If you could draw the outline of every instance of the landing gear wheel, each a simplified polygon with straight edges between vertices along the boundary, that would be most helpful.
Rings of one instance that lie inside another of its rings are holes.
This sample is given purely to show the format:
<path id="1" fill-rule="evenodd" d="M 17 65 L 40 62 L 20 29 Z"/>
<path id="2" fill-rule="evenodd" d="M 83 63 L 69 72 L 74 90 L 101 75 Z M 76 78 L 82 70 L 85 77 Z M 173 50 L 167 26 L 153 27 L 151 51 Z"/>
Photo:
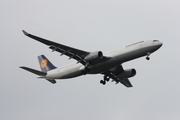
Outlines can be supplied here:
<path id="1" fill-rule="evenodd" d="M 150 60 L 150 58 L 148 57 L 146 57 L 146 60 Z"/>
<path id="2" fill-rule="evenodd" d="M 110 78 L 108 76 L 104 76 L 104 81 L 107 81 L 108 82 Z"/>
<path id="3" fill-rule="evenodd" d="M 106 81 L 104 81 L 103 84 L 104 86 L 106 83 Z"/>
<path id="4" fill-rule="evenodd" d="M 107 78 L 106 81 L 109 82 L 110 78 Z"/>
<path id="5" fill-rule="evenodd" d="M 102 80 L 100 80 L 100 83 L 103 84 L 105 82 Z"/>
<path id="6" fill-rule="evenodd" d="M 104 85 L 107 83 L 103 80 L 101 80 L 100 83 Z"/>

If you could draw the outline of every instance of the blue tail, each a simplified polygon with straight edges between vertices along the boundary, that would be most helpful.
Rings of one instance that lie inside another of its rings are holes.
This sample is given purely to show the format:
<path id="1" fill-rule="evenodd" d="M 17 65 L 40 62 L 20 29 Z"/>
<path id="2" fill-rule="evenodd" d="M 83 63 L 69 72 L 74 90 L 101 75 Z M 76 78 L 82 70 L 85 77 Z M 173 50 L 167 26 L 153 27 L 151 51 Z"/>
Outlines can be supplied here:
<path id="1" fill-rule="evenodd" d="M 44 55 L 40 55 L 39 57 L 38 55 L 38 58 L 40 66 L 42 72 L 48 72 L 46 71 L 52 70 L 56 68 Z"/>

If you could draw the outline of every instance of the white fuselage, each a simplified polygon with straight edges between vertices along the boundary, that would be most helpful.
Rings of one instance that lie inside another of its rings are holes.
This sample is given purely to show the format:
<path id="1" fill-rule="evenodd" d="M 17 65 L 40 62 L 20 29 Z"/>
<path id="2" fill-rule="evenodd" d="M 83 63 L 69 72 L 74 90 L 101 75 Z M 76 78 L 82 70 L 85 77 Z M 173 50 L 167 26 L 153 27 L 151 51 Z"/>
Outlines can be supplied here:
<path id="1" fill-rule="evenodd" d="M 140 57 L 148 55 L 150 53 L 152 53 L 158 49 L 162 46 L 162 43 L 156 40 L 152 40 L 148 41 L 143 41 L 126 46 L 124 49 L 118 49 L 114 51 L 104 54 L 104 56 L 109 58 L 111 58 L 107 60 L 94 65 L 91 65 L 90 67 L 90 71 L 86 74 L 95 74 L 104 72 L 117 66 L 123 63 Z M 53 70 L 47 72 L 47 74 L 45 78 L 54 79 L 63 79 L 75 77 L 82 75 L 82 70 L 86 67 L 80 63 L 76 63 L 62 68 L 57 68 Z"/>

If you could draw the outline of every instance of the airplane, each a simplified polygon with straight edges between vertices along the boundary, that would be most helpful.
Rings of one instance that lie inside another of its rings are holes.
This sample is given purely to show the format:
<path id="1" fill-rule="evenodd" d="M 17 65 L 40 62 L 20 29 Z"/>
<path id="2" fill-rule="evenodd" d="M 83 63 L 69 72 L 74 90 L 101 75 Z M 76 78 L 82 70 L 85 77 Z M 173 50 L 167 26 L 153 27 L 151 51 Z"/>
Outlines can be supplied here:
<path id="1" fill-rule="evenodd" d="M 100 83 L 104 85 L 112 78 L 112 82 L 118 83 L 122 83 L 124 86 L 129 87 L 133 87 L 130 81 L 129 82 L 129 78 L 133 77 L 136 75 L 136 71 L 134 68 L 128 69 L 124 69 L 122 65 L 123 63 L 145 56 L 147 60 L 150 60 L 150 55 L 157 50 L 164 44 L 158 40 L 154 40 L 142 41 L 132 44 L 125 46 L 124 49 L 118 49 L 108 53 L 104 54 L 100 51 L 90 52 L 85 51 L 74 48 L 48 40 L 45 39 L 31 34 L 23 30 L 24 35 L 25 35 L 31 38 L 48 46 L 52 51 L 53 52 L 55 51 L 61 53 L 61 56 L 65 55 L 69 57 L 69 59 L 75 59 L 77 62 L 71 65 L 62 68 L 58 68 L 56 67 L 43 55 L 38 56 L 39 63 L 40 65 L 41 71 L 33 69 L 28 67 L 23 66 L 19 67 L 21 68 L 28 71 L 33 73 L 39 76 L 38 78 L 43 78 L 54 84 L 56 83 L 56 79 L 65 79 L 77 77 L 82 75 L 91 74 L 101 74 L 104 76 L 102 80 L 100 80 Z"/>

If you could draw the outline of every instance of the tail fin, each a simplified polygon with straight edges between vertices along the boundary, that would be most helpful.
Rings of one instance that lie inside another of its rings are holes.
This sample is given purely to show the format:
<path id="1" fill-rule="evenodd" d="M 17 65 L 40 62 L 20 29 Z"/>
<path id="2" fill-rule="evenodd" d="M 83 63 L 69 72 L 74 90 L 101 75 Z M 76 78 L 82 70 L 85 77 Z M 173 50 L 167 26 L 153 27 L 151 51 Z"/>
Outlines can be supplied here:
<path id="1" fill-rule="evenodd" d="M 38 58 L 40 66 L 42 72 L 48 72 L 46 71 L 52 70 L 56 68 L 44 55 L 40 55 L 39 57 L 38 55 Z"/>

